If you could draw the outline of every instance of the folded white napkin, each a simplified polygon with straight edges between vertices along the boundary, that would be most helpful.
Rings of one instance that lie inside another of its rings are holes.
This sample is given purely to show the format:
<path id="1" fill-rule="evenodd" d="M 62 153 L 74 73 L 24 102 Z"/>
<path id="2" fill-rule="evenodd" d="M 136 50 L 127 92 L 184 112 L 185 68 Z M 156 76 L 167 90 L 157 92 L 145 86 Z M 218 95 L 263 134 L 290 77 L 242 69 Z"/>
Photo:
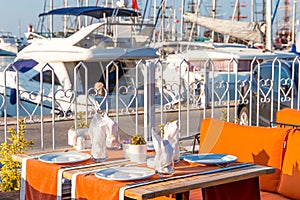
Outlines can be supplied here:
<path id="1" fill-rule="evenodd" d="M 177 124 L 177 120 L 172 122 L 167 122 L 167 123 L 164 127 L 164 140 L 168 140 L 173 148 L 174 152 L 173 151 L 173 156 L 174 162 L 175 162 L 179 161 L 180 157 L 179 140 L 179 129 Z"/>
<path id="2" fill-rule="evenodd" d="M 120 144 L 120 140 L 118 132 L 118 128 L 116 122 L 114 121 L 109 117 L 108 117 L 106 113 L 102 114 L 97 114 L 92 118 L 89 129 L 88 131 L 91 139 L 92 144 L 92 148 L 91 150 L 93 158 L 97 159 L 101 159 L 106 158 L 106 147 L 112 149 L 119 148 Z"/>
<path id="3" fill-rule="evenodd" d="M 106 135 L 106 146 L 111 149 L 118 149 L 120 146 L 120 138 L 119 136 L 117 123 L 114 121 L 109 117 L 108 117 L 106 113 L 105 113 L 102 118 L 102 127 L 105 131 Z"/>
<path id="4" fill-rule="evenodd" d="M 158 173 L 165 174 L 172 174 L 174 173 L 173 162 L 173 148 L 168 140 L 165 140 L 160 137 L 154 130 L 152 127 L 152 138 L 155 151 L 156 152 L 154 160 L 155 169 Z"/>

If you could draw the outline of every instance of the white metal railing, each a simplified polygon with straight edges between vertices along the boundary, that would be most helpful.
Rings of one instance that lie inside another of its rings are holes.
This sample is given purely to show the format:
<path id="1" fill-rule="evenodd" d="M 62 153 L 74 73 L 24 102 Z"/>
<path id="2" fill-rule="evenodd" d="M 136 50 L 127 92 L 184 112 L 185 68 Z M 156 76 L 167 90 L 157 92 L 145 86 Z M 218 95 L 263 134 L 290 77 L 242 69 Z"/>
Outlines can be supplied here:
<path id="1" fill-rule="evenodd" d="M 239 72 L 239 63 L 236 59 L 232 59 L 228 62 L 227 71 L 217 71 L 213 60 L 209 59 L 201 66 L 192 67 L 188 61 L 183 59 L 177 69 L 172 69 L 177 78 L 171 81 L 166 77 L 171 75 L 165 73 L 166 65 L 163 60 L 151 61 L 140 60 L 136 65 L 133 72 L 129 74 L 132 81 L 128 81 L 126 85 L 121 84 L 121 79 L 118 68 L 120 67 L 117 62 L 113 61 L 106 65 L 105 83 L 103 88 L 88 88 L 88 69 L 84 62 L 79 63 L 74 69 L 74 88 L 68 91 L 54 85 L 54 71 L 50 65 L 45 65 L 40 72 L 40 82 L 39 91 L 26 91 L 20 86 L 18 70 L 13 66 L 5 68 L 2 74 L 3 86 L 0 86 L 0 110 L 3 115 L 0 119 L 0 124 L 4 127 L 0 137 L 4 142 L 7 138 L 7 127 L 10 119 L 7 114 L 8 109 L 15 109 L 17 126 L 20 118 L 24 118 L 26 123 L 40 123 L 41 143 L 41 149 L 44 150 L 45 129 L 44 122 L 50 120 L 52 124 L 51 128 L 52 140 L 52 149 L 56 148 L 55 140 L 59 137 L 56 133 L 56 124 L 58 120 L 74 120 L 75 128 L 77 127 L 77 115 L 79 111 L 84 111 L 86 121 L 89 121 L 95 112 L 106 112 L 120 124 L 124 116 L 131 118 L 133 114 L 135 119 L 131 121 L 134 127 L 132 134 L 142 131 L 149 140 L 151 128 L 165 123 L 170 120 L 178 120 L 181 138 L 192 136 L 199 131 L 199 126 L 201 119 L 209 117 L 218 118 L 234 122 L 238 119 L 244 123 L 248 121 L 252 126 L 268 125 L 269 121 L 274 121 L 275 113 L 284 107 L 299 109 L 300 105 L 299 94 L 300 81 L 298 74 L 300 70 L 300 61 L 298 57 L 290 62 L 292 70 L 287 71 L 286 61 L 276 58 L 267 65 L 254 58 L 248 72 Z M 113 90 L 110 86 L 108 70 L 112 66 L 116 68 L 116 81 Z M 52 72 L 52 83 L 47 89 L 43 81 L 43 72 L 47 69 Z M 77 87 L 77 78 L 79 69 L 84 71 L 84 90 L 80 92 Z M 16 94 L 16 102 L 12 105 L 8 96 L 13 89 Z M 30 111 L 25 101 L 35 102 Z M 14 84 L 10 85 L 7 79 L 14 77 Z M 50 118 L 45 115 L 45 106 L 50 112 Z M 241 116 L 242 111 L 247 113 L 247 120 Z M 139 124 L 140 117 L 145 121 Z M 127 73 L 121 78 L 126 78 Z M 49 93 L 45 94 L 46 89 Z"/>

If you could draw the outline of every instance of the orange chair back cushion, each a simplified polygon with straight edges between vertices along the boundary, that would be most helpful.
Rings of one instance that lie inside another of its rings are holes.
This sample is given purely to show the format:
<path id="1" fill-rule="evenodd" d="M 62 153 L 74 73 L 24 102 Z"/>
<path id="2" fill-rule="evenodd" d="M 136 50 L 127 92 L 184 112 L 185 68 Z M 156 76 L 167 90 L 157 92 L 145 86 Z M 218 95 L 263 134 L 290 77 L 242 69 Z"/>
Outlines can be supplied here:
<path id="1" fill-rule="evenodd" d="M 291 124 L 300 126 L 300 110 L 293 109 L 289 108 L 285 108 L 280 110 L 276 113 L 276 122 L 287 124 Z"/>
<path id="2" fill-rule="evenodd" d="M 202 121 L 200 132 L 200 153 L 224 153 L 234 155 L 238 157 L 238 161 L 243 162 L 253 162 L 260 165 L 270 166 L 276 168 L 276 173 L 268 175 L 262 176 L 260 178 L 261 189 L 266 191 L 277 192 L 277 188 L 280 176 L 280 172 L 282 160 L 283 146 L 287 133 L 287 129 L 279 128 L 273 128 L 249 126 L 244 126 L 222 121 L 217 119 L 207 118 Z"/>
<path id="3" fill-rule="evenodd" d="M 300 185 L 299 187 L 300 181 L 300 130 L 298 129 L 293 129 L 290 133 L 288 137 L 287 146 L 282 169 L 282 174 L 279 185 L 278 190 L 279 193 L 290 198 L 295 199 L 300 199 Z"/>

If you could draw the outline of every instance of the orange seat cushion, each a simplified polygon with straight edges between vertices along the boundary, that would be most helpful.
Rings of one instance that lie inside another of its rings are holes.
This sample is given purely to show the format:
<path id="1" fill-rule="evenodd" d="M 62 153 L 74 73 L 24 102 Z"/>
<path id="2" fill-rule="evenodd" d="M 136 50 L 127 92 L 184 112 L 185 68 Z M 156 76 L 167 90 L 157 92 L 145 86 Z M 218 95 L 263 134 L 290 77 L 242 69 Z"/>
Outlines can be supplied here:
<path id="1" fill-rule="evenodd" d="M 276 168 L 276 173 L 268 175 L 262 176 L 260 178 L 261 189 L 273 192 L 277 192 L 277 188 L 280 176 L 280 172 L 282 160 L 283 146 L 288 129 L 282 128 L 274 128 L 250 126 L 244 126 L 211 118 L 207 118 L 202 121 L 200 132 L 200 153 L 224 153 L 237 156 L 239 162 L 253 162 L 260 165 L 270 166 Z"/>
<path id="2" fill-rule="evenodd" d="M 261 200 L 290 200 L 290 199 L 283 196 L 277 193 L 274 193 L 262 191 L 260 192 L 261 198 Z"/>
<path id="3" fill-rule="evenodd" d="M 290 133 L 288 137 L 287 146 L 283 165 L 282 170 L 282 174 L 278 189 L 278 192 L 283 195 L 293 199 L 300 199 L 300 184 L 299 186 L 300 180 L 300 147 L 299 149 L 300 143 L 300 130 L 298 129 L 293 129 Z"/>
<path id="4" fill-rule="evenodd" d="M 276 122 L 282 123 L 285 124 L 289 124 L 296 125 L 300 126 L 300 110 L 293 109 L 289 108 L 285 108 L 280 110 L 276 113 Z"/>
<path id="5" fill-rule="evenodd" d="M 175 198 L 173 197 L 162 196 L 162 197 L 151 198 L 151 200 L 175 200 Z"/>

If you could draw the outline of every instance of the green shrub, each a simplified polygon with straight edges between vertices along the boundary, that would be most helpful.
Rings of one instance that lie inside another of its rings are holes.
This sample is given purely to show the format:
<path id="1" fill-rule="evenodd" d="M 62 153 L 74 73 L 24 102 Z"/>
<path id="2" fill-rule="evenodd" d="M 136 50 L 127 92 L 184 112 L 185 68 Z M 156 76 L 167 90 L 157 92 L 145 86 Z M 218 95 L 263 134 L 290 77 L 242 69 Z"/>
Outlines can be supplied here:
<path id="1" fill-rule="evenodd" d="M 19 128 L 19 134 L 17 134 L 13 127 L 9 128 L 8 133 L 12 136 L 8 137 L 7 136 L 7 141 L 2 143 L 0 147 L 1 164 L 3 165 L 1 169 L 1 181 L 0 188 L 1 192 L 6 192 L 20 189 L 21 173 L 20 175 L 21 163 L 13 160 L 13 155 L 19 154 L 23 154 L 30 149 L 32 149 L 33 143 L 33 141 L 27 141 L 24 137 L 25 132 L 25 128 L 24 121 L 20 119 Z"/>

